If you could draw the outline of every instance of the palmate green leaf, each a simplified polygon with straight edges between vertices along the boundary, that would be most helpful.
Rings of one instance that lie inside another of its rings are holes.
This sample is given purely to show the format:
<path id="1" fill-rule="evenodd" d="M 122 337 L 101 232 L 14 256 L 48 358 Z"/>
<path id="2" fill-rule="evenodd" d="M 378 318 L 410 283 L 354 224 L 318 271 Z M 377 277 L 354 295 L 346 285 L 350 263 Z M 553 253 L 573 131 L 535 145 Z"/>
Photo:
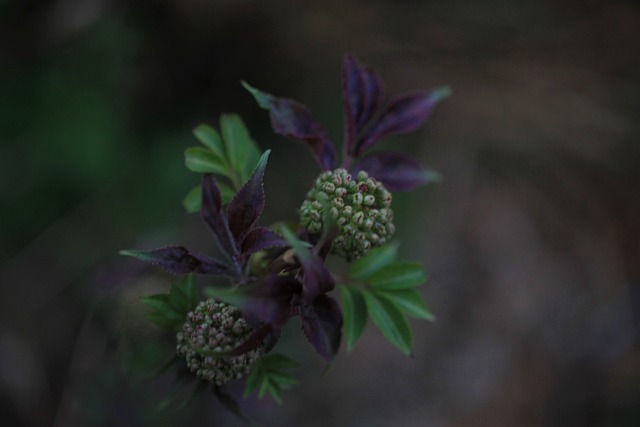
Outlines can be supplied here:
<path id="1" fill-rule="evenodd" d="M 221 138 L 219 134 L 215 129 L 208 125 L 204 124 L 201 124 L 192 131 L 196 137 L 203 145 L 211 150 L 215 154 L 221 158 L 226 158 L 225 154 L 224 145 Z"/>
<path id="2" fill-rule="evenodd" d="M 368 312 L 373 321 L 387 339 L 395 346 L 408 356 L 411 352 L 412 346 L 412 335 L 410 327 L 406 319 L 398 307 L 385 298 L 381 298 L 374 293 L 367 291 L 362 292 L 364 297 Z"/>
<path id="3" fill-rule="evenodd" d="M 435 316 L 430 312 L 418 291 L 414 289 L 399 289 L 401 290 L 387 291 L 375 291 L 375 293 L 378 297 L 385 298 L 398 307 L 403 312 L 407 315 L 415 318 L 433 321 L 435 320 Z"/>
<path id="4" fill-rule="evenodd" d="M 180 314 L 176 312 L 165 312 L 153 311 L 146 314 L 145 317 L 160 327 L 164 329 L 175 330 L 180 328 L 185 322 L 185 318 Z"/>
<path id="5" fill-rule="evenodd" d="M 171 329 L 175 329 L 182 326 L 186 318 L 187 313 L 195 308 L 200 300 L 198 289 L 193 275 L 188 275 L 179 283 L 171 283 L 169 294 L 158 294 L 140 298 L 143 303 L 152 309 L 146 316 L 147 318 L 163 328 Z"/>
<path id="6" fill-rule="evenodd" d="M 233 176 L 233 172 L 226 160 L 205 147 L 190 147 L 185 150 L 185 166 L 191 171 L 199 173 L 214 173 L 226 176 L 231 178 Z"/>
<path id="7" fill-rule="evenodd" d="M 225 148 L 231 168 L 238 172 L 243 183 L 249 178 L 255 164 L 250 164 L 250 159 L 257 161 L 260 157 L 260 151 L 251 137 L 242 119 L 236 114 L 223 114 L 220 119 L 220 127 Z"/>
<path id="8" fill-rule="evenodd" d="M 347 351 L 350 352 L 355 344 L 362 334 L 366 326 L 367 320 L 367 309 L 364 298 L 360 290 L 346 285 L 340 285 L 339 289 L 343 314 L 344 329 Z"/>
<path id="9" fill-rule="evenodd" d="M 392 290 L 414 288 L 426 282 L 427 276 L 422 264 L 414 262 L 397 262 L 388 265 L 377 271 L 370 276 L 367 281 L 370 285 L 372 289 L 381 290 Z"/>
<path id="10" fill-rule="evenodd" d="M 395 261 L 397 256 L 398 244 L 389 244 L 371 250 L 368 255 L 354 262 L 350 270 L 350 277 L 359 280 L 364 280 L 370 277 L 372 274 Z"/>
<path id="11" fill-rule="evenodd" d="M 286 388 L 299 383 L 297 379 L 290 375 L 285 370 L 297 367 L 298 363 L 283 355 L 279 354 L 269 354 L 259 359 L 252 369 L 247 379 L 244 394 L 245 398 L 257 390 L 260 399 L 268 392 L 278 403 L 282 403 L 282 390 Z"/>
<path id="12" fill-rule="evenodd" d="M 174 283 L 170 285 L 169 299 L 172 306 L 177 312 L 185 314 L 189 312 L 191 308 L 189 299 L 180 286 Z"/>

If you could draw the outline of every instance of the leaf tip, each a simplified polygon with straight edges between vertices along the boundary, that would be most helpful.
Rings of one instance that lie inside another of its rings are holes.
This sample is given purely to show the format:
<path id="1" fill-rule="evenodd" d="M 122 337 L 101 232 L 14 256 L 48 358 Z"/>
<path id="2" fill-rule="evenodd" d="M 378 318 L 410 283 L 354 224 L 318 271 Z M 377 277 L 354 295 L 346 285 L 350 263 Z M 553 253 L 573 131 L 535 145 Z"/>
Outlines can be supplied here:
<path id="1" fill-rule="evenodd" d="M 444 85 L 446 86 L 442 86 L 438 87 L 431 91 L 430 96 L 435 102 L 438 102 L 452 95 L 452 90 L 450 86 Z"/>

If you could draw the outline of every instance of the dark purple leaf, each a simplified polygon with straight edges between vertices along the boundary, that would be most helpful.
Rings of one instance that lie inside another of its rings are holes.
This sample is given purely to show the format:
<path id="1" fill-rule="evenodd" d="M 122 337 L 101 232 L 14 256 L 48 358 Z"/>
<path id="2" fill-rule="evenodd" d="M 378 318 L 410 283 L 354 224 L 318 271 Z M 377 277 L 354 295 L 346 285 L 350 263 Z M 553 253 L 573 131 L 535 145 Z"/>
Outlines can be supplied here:
<path id="1" fill-rule="evenodd" d="M 132 256 L 140 260 L 156 265 L 173 274 L 183 274 L 196 273 L 210 275 L 230 275 L 230 268 L 224 263 L 209 256 L 192 252 L 180 245 L 164 247 L 148 251 L 129 250 L 119 252 L 124 255 Z"/>
<path id="2" fill-rule="evenodd" d="M 277 233 L 265 227 L 257 227 L 252 229 L 247 233 L 242 242 L 241 249 L 242 256 L 245 257 L 259 251 L 273 247 L 279 247 L 288 246 L 288 242 L 281 236 Z"/>
<path id="3" fill-rule="evenodd" d="M 377 121 L 371 127 L 363 138 L 356 151 L 356 155 L 360 155 L 364 150 L 370 147 L 382 138 L 387 136 L 412 132 L 419 128 L 429 116 L 438 102 L 449 94 L 449 88 L 440 88 L 427 93 L 421 92 L 402 95 L 392 98 Z"/>
<path id="4" fill-rule="evenodd" d="M 321 295 L 331 291 L 335 288 L 335 283 L 329 271 L 320 257 L 314 255 L 301 259 L 304 274 L 303 277 L 303 299 L 307 302 L 311 302 Z"/>
<path id="5" fill-rule="evenodd" d="M 440 180 L 440 176 L 437 172 L 424 168 L 413 158 L 404 154 L 395 152 L 377 152 L 363 158 L 357 163 L 352 172 L 355 175 L 358 171 L 363 170 L 378 180 L 390 191 L 409 191 L 421 185 Z"/>
<path id="6" fill-rule="evenodd" d="M 268 110 L 270 114 L 271 124 L 274 131 L 279 134 L 287 137 L 305 142 L 317 161 L 324 170 L 335 169 L 336 159 L 335 147 L 328 137 L 325 130 L 313 117 L 310 111 L 302 104 L 287 98 L 278 98 L 252 87 L 244 82 L 244 87 L 254 96 L 260 107 Z"/>
<path id="7" fill-rule="evenodd" d="M 213 233 L 221 249 L 227 254 L 230 259 L 234 260 L 239 253 L 238 249 L 230 230 L 226 215 L 222 209 L 222 199 L 220 190 L 214 177 L 210 174 L 204 174 L 202 180 L 202 202 L 201 215 L 204 221 Z"/>
<path id="8" fill-rule="evenodd" d="M 263 185 L 264 174 L 270 152 L 268 149 L 262 156 L 248 181 L 244 184 L 232 199 L 227 207 L 227 218 L 230 230 L 236 242 L 240 242 L 255 223 L 258 218 L 261 214 L 265 205 L 265 197 Z"/>
<path id="9" fill-rule="evenodd" d="M 258 283 L 248 286 L 243 289 L 243 296 L 237 306 L 245 315 L 254 317 L 277 328 L 283 326 L 290 316 L 291 302 L 293 295 L 300 292 L 300 283 L 290 276 L 269 275 Z"/>
<path id="10" fill-rule="evenodd" d="M 344 58 L 342 71 L 343 99 L 345 119 L 346 135 L 346 142 L 347 153 L 351 155 L 355 154 L 358 137 L 364 127 L 378 108 L 381 103 L 383 94 L 381 82 L 379 78 L 375 72 L 369 68 L 361 66 L 353 56 L 347 54 Z"/>
<path id="11" fill-rule="evenodd" d="M 304 304 L 301 308 L 300 315 L 301 313 L 303 331 L 310 342 L 316 350 L 325 360 L 330 361 L 337 352 L 339 348 L 341 339 L 341 332 L 343 320 L 341 311 L 336 301 L 328 295 L 321 295 L 311 304 Z"/>

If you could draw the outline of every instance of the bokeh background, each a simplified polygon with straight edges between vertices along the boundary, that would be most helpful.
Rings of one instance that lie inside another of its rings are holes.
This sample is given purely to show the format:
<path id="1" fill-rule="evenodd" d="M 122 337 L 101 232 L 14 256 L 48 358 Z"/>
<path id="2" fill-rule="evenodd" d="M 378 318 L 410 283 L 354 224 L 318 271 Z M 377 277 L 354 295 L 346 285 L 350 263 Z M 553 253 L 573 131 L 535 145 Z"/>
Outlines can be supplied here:
<path id="1" fill-rule="evenodd" d="M 241 79 L 274 94 L 295 98 L 309 105 L 338 142 L 342 134 L 340 63 L 345 51 L 381 72 L 389 93 L 448 84 L 454 89 L 420 132 L 385 142 L 414 155 L 443 174 L 443 183 L 400 194 L 394 200 L 402 257 L 424 262 L 431 276 L 422 291 L 438 321 L 413 323 L 415 351 L 410 359 L 391 347 L 371 324 L 351 354 L 341 353 L 329 371 L 302 338 L 296 321 L 285 331 L 281 351 L 301 360 L 301 385 L 285 395 L 284 405 L 252 398 L 242 404 L 246 412 L 263 426 L 639 426 L 640 418 L 640 9 L 634 1 L 564 0 L 337 1 L 249 0 L 0 0 L 0 410 L 4 426 L 47 426 L 244 425 L 208 394 L 199 396 L 185 409 L 158 406 L 172 390 L 172 375 L 150 379 L 172 352 L 171 339 L 145 320 L 139 296 L 166 290 L 169 277 L 116 254 L 118 250 L 181 243 L 210 252 L 213 243 L 197 217 L 184 213 L 180 200 L 199 179 L 183 167 L 183 149 L 196 143 L 190 132 L 200 122 L 215 124 L 221 112 L 239 112 L 262 148 L 274 149 L 267 172 L 267 210 L 262 222 L 295 218 L 295 210 L 318 170 L 303 146 L 272 134 L 266 114 L 239 85 Z"/>

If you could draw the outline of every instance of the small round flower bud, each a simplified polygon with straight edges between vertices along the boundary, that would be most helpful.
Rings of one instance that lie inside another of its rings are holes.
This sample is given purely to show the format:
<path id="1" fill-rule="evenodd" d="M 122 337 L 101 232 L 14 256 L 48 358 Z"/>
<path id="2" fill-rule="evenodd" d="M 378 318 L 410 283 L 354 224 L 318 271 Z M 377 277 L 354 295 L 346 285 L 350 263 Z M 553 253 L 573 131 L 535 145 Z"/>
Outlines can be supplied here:
<path id="1" fill-rule="evenodd" d="M 311 190 L 307 193 L 307 197 L 300 207 L 300 221 L 310 234 L 318 234 L 323 231 L 325 217 L 323 212 L 328 206 L 330 216 L 335 220 L 338 226 L 338 233 L 333 242 L 331 251 L 351 261 L 367 254 L 370 249 L 381 245 L 394 231 L 392 224 L 393 216 L 390 208 L 391 194 L 385 189 L 383 185 L 365 171 L 360 171 L 355 178 L 341 167 L 333 171 L 323 172 L 316 180 Z"/>
<path id="2" fill-rule="evenodd" d="M 325 193 L 330 194 L 334 193 L 336 186 L 331 182 L 325 182 L 322 187 L 322 188 Z"/>
<path id="3" fill-rule="evenodd" d="M 253 365 L 261 355 L 263 350 L 262 345 L 244 354 L 237 356 L 226 356 L 223 352 L 229 352 L 246 340 L 253 330 L 237 308 L 224 303 L 219 303 L 211 298 L 198 304 L 194 311 L 188 313 L 186 321 L 181 331 L 176 334 L 177 342 L 176 351 L 180 357 L 184 358 L 190 371 L 195 373 L 201 379 L 219 386 L 233 379 L 240 378 L 248 373 Z"/>

